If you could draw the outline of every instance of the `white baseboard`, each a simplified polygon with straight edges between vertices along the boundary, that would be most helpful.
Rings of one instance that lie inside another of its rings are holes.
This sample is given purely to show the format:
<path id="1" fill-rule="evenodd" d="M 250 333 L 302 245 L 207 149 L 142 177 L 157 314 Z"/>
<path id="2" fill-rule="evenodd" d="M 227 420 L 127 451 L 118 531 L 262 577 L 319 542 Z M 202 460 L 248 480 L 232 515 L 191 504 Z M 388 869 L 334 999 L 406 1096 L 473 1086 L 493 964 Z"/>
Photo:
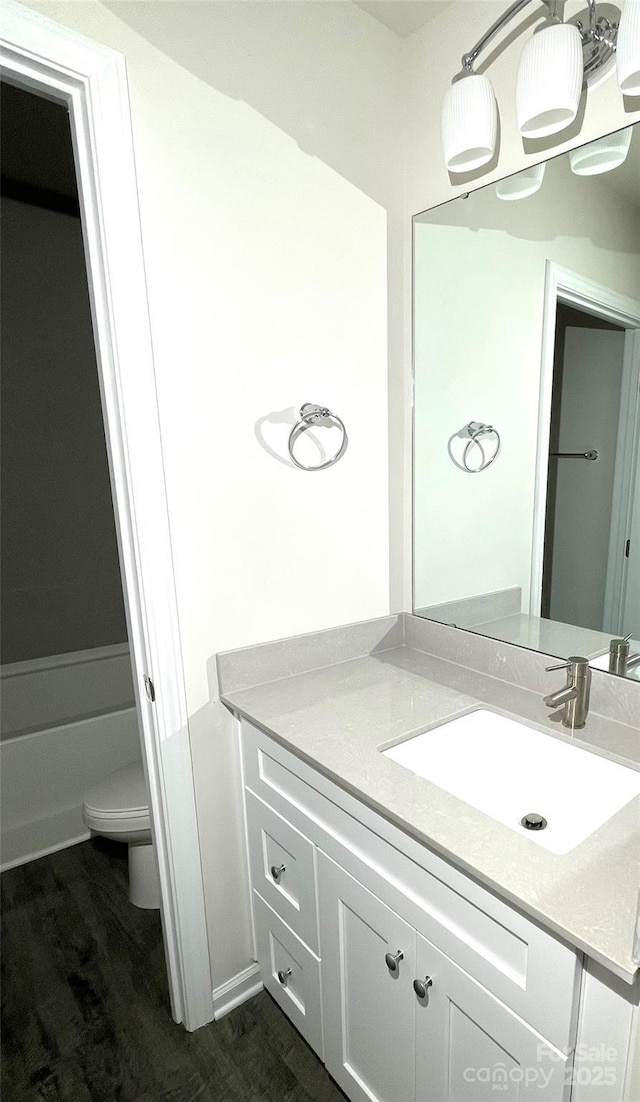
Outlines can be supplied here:
<path id="1" fill-rule="evenodd" d="M 256 962 L 213 991 L 214 1019 L 218 1020 L 243 1003 L 260 992 L 263 988 L 263 984 L 260 978 L 260 967 Z"/>

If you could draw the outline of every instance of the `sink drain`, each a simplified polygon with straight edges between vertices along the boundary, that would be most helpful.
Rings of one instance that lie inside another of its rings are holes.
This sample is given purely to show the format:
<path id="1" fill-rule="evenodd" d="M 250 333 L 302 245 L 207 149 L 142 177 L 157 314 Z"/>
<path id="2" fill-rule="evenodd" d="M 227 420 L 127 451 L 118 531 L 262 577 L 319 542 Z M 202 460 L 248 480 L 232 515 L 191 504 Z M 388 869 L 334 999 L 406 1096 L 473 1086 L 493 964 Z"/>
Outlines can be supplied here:
<path id="1" fill-rule="evenodd" d="M 536 831 L 545 829 L 547 826 L 547 820 L 541 815 L 537 813 L 527 813 L 520 821 L 522 826 L 529 830 Z"/>

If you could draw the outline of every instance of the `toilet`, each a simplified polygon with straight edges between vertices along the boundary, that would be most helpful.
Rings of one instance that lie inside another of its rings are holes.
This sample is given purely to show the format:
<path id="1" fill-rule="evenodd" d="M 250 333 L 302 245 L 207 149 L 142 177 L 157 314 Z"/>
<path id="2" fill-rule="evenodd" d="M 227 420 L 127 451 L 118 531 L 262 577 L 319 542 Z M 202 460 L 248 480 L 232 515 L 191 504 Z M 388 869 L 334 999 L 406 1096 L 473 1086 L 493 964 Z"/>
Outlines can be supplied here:
<path id="1" fill-rule="evenodd" d="M 85 824 L 92 832 L 113 840 L 128 843 L 129 887 L 129 899 L 135 906 L 146 909 L 157 909 L 160 905 L 160 896 L 156 857 L 152 841 L 149 802 L 142 763 L 138 762 L 116 771 L 87 790 L 84 795 L 82 813 Z"/>

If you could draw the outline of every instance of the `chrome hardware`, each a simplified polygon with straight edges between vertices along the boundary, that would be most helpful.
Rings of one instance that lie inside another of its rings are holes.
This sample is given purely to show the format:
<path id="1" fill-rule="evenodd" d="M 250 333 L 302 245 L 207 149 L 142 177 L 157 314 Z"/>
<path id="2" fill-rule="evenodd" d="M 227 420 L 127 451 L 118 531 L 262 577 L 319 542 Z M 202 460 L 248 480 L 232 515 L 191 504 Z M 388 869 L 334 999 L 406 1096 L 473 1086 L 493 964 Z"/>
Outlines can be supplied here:
<path id="1" fill-rule="evenodd" d="M 398 971 L 399 963 L 405 957 L 402 951 L 398 950 L 395 954 L 387 953 L 385 956 L 385 962 L 390 972 L 395 973 Z"/>
<path id="2" fill-rule="evenodd" d="M 623 638 L 614 638 L 610 640 L 609 655 L 609 672 L 624 676 L 631 669 L 640 664 L 640 654 L 630 655 L 630 641 L 633 633 L 629 633 Z"/>
<path id="3" fill-rule="evenodd" d="M 433 981 L 431 977 L 427 975 L 423 980 L 415 979 L 413 982 L 413 988 L 415 993 L 419 998 L 423 999 L 427 997 L 428 989 L 433 986 Z"/>
<path id="4" fill-rule="evenodd" d="M 525 815 L 520 821 L 522 826 L 529 830 L 536 831 L 545 829 L 548 824 L 547 820 L 541 814 L 532 812 Z"/>
<path id="5" fill-rule="evenodd" d="M 582 43 L 583 67 L 588 86 L 594 83 L 595 79 L 615 52 L 620 14 L 619 8 L 610 3 L 599 3 L 596 8 L 596 0 L 587 0 L 587 8 L 573 16 L 569 20 L 579 31 Z M 466 75 L 474 72 L 473 66 L 479 55 L 505 25 L 513 20 L 531 0 L 517 0 L 493 23 L 472 48 L 461 57 L 461 75 Z M 539 29 L 543 28 L 553 21 L 558 21 L 556 0 L 542 0 L 550 13 Z"/>
<path id="6" fill-rule="evenodd" d="M 284 970 L 279 970 L 277 973 L 277 977 L 278 981 L 281 985 L 286 986 L 289 977 L 291 976 L 292 972 L 291 968 Z"/>
<path id="7" fill-rule="evenodd" d="M 270 872 L 272 877 L 275 882 L 278 883 L 282 875 L 286 869 L 286 864 L 282 864 L 279 866 L 271 865 Z"/>
<path id="8" fill-rule="evenodd" d="M 588 713 L 589 696 L 591 679 L 591 672 L 588 659 L 578 656 L 572 656 L 565 662 L 546 667 L 548 671 L 563 669 L 567 669 L 567 678 L 565 686 L 554 693 L 547 695 L 543 699 L 546 706 L 552 708 L 564 707 L 562 722 L 563 726 L 573 729 L 580 729 L 584 727 Z"/>
<path id="9" fill-rule="evenodd" d="M 143 677 L 143 681 L 146 697 L 152 704 L 155 700 L 155 689 L 152 680 L 146 673 Z"/>
<path id="10" fill-rule="evenodd" d="M 479 473 L 489 468 L 495 461 L 500 453 L 501 445 L 500 433 L 491 425 L 472 421 L 465 426 L 469 439 L 464 449 L 462 463 L 465 470 L 469 473 Z M 481 461 L 477 467 L 469 466 L 470 450 L 475 445 L 480 450 Z M 487 460 L 481 440 L 488 436 L 493 436 L 494 451 Z"/>
<path id="11" fill-rule="evenodd" d="M 585 452 L 549 453 L 550 457 L 559 458 L 566 458 L 585 459 L 591 461 L 595 461 L 599 458 L 599 454 L 597 450 L 593 449 Z"/>
<path id="12" fill-rule="evenodd" d="M 472 49 L 463 55 L 461 60 L 462 72 L 467 73 L 473 73 L 473 65 L 480 53 L 489 42 L 494 38 L 497 33 L 505 24 L 513 19 L 531 0 L 516 0 L 513 4 L 497 19 L 472 48 Z M 549 0 L 544 0 L 545 3 L 549 4 Z"/>
<path id="13" fill-rule="evenodd" d="M 293 427 L 289 436 L 288 447 L 290 458 L 296 466 L 303 470 L 309 471 L 326 469 L 336 463 L 343 456 L 348 444 L 348 438 L 346 428 L 341 418 L 331 412 L 328 408 L 310 403 L 305 403 L 300 410 L 300 419 Z M 342 436 L 341 444 L 335 454 L 323 463 L 312 465 L 307 465 L 299 461 L 294 454 L 294 446 L 297 440 L 302 434 L 315 426 L 325 425 L 332 422 L 341 430 Z"/>

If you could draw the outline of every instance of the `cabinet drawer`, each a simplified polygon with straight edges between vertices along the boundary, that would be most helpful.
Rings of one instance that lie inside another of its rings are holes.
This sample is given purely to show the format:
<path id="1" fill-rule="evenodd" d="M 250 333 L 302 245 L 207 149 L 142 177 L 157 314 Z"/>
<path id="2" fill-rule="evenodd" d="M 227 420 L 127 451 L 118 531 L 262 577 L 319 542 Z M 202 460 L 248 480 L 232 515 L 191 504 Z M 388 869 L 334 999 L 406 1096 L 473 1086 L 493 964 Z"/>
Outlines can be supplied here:
<path id="1" fill-rule="evenodd" d="M 303 835 L 252 793 L 246 791 L 247 826 L 251 884 L 276 912 L 316 954 L 319 950 L 316 892 L 315 854 L 313 844 Z"/>
<path id="2" fill-rule="evenodd" d="M 300 941 L 255 890 L 253 894 L 257 948 L 262 980 L 265 987 L 320 1058 L 324 1059 L 323 1048 L 322 1015 L 320 988 L 320 961 Z"/>

